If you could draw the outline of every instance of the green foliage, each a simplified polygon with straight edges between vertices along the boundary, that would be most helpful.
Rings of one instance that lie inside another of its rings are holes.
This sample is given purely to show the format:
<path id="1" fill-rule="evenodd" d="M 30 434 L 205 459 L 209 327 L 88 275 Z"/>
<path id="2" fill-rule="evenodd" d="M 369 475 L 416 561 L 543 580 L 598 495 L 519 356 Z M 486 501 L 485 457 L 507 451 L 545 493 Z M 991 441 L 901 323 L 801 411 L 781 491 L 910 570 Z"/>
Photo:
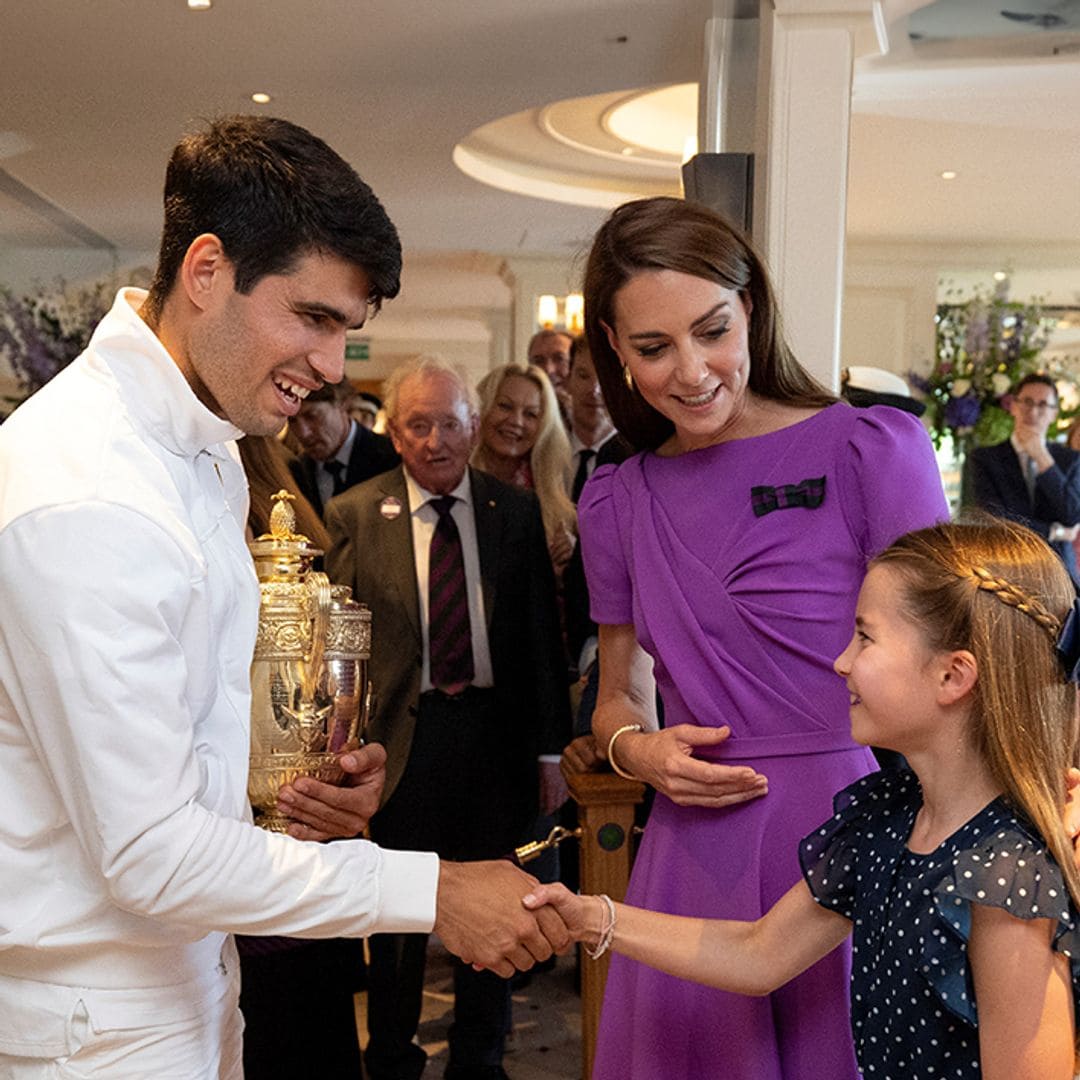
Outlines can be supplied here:
<path id="1" fill-rule="evenodd" d="M 1006 408 L 1013 385 L 1025 375 L 1040 369 L 1039 357 L 1057 320 L 1046 316 L 1038 298 L 1024 304 L 1008 299 L 1008 279 L 1004 279 L 989 295 L 984 291 L 961 302 L 957 289 L 948 289 L 936 312 L 935 361 L 929 376 L 911 373 L 911 384 L 924 395 L 927 405 L 927 418 L 936 448 L 948 437 L 956 449 L 1000 443 L 1010 435 L 1013 423 Z M 1066 372 L 1048 372 L 1056 379 L 1072 379 Z"/>

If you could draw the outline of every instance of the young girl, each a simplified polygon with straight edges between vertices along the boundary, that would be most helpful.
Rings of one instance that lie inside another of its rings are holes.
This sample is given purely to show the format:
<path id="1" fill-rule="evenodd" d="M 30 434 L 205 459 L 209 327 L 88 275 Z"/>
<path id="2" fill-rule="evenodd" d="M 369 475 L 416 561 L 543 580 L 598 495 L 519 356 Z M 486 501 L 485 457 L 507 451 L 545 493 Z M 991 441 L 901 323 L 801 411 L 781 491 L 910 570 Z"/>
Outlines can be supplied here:
<path id="1" fill-rule="evenodd" d="M 1064 677 L 1059 643 L 1077 638 L 1074 595 L 1067 572 L 1043 540 L 1019 526 L 997 523 L 937 526 L 904 536 L 873 561 L 859 595 L 854 637 L 833 666 L 849 687 L 852 734 L 857 741 L 900 751 L 911 769 L 872 774 L 837 795 L 834 816 L 800 844 L 803 879 L 756 923 L 679 918 L 612 903 L 607 897 L 574 896 L 558 885 L 538 887 L 524 902 L 531 908 L 550 902 L 595 956 L 611 948 L 672 974 L 743 994 L 765 995 L 797 975 L 853 934 L 852 1025 L 859 1065 L 866 1077 L 1064 1080 L 1073 1076 L 1075 1036 L 1078 874 L 1061 820 L 1064 776 L 1077 748 L 1075 685 Z"/>

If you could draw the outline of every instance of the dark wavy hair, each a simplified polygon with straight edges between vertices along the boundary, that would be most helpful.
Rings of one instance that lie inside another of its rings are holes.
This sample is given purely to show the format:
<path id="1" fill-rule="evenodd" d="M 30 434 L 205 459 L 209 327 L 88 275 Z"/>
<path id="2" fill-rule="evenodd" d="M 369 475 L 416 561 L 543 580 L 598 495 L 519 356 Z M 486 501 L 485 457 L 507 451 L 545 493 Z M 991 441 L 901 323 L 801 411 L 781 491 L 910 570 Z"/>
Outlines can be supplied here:
<path id="1" fill-rule="evenodd" d="M 384 299 L 392 299 L 400 289 L 401 249 L 398 233 L 373 191 L 342 158 L 323 141 L 300 126 L 278 118 L 241 115 L 216 119 L 202 132 L 188 135 L 175 147 L 167 168 L 164 192 L 164 222 L 158 264 L 145 309 L 152 322 L 158 319 L 190 244 L 204 232 L 217 236 L 234 268 L 236 291 L 246 294 L 266 275 L 288 273 L 300 258 L 315 252 L 336 256 L 362 269 L 372 283 L 368 303 L 376 312 Z"/>
<path id="2" fill-rule="evenodd" d="M 671 270 L 709 280 L 748 297 L 752 305 L 748 329 L 750 364 L 749 389 L 761 397 L 807 407 L 822 406 L 838 401 L 796 361 L 783 337 L 774 293 L 763 262 L 746 237 L 723 217 L 705 206 L 669 197 L 657 197 L 629 202 L 616 209 L 597 232 L 587 261 L 584 284 L 586 334 L 606 403 L 618 431 L 637 449 L 655 449 L 673 434 L 673 423 L 647 404 L 638 392 L 627 387 L 618 357 L 610 345 L 602 323 L 615 328 L 615 298 L 620 289 L 637 273 L 655 270 Z"/>
<path id="3" fill-rule="evenodd" d="M 1055 408 L 1058 401 L 1058 392 L 1056 383 L 1050 376 L 1043 372 L 1033 372 L 1026 375 L 1018 381 L 1012 389 L 1012 394 L 1014 398 L 1019 396 L 1023 389 L 1030 385 L 1042 385 L 1048 387 L 1054 394 Z"/>

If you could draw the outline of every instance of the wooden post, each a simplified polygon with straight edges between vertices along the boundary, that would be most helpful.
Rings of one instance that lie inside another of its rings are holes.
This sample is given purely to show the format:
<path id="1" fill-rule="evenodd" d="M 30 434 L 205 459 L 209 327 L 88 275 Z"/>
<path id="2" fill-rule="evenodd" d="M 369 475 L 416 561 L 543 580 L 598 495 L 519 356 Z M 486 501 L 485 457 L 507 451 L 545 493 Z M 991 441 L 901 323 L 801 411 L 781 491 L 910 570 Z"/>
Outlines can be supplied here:
<path id="1" fill-rule="evenodd" d="M 644 797 L 645 787 L 643 783 L 625 780 L 611 772 L 573 772 L 563 758 L 563 770 L 570 792 L 578 807 L 578 819 L 581 830 L 580 848 L 581 890 L 586 893 L 606 893 L 614 900 L 621 901 L 625 895 L 630 871 L 635 807 Z M 583 1077 L 588 1080 L 591 1076 L 597 1038 L 600 1011 L 610 958 L 608 954 L 597 961 L 582 957 L 581 976 Z"/>

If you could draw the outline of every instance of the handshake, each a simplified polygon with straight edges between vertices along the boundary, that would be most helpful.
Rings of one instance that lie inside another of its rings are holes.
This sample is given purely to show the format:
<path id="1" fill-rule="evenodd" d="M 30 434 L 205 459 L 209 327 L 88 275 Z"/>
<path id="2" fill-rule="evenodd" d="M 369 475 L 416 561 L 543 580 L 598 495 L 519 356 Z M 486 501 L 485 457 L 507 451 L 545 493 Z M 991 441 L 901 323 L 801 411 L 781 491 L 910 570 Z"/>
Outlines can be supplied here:
<path id="1" fill-rule="evenodd" d="M 553 955 L 567 953 L 572 943 L 567 927 L 553 906 L 527 911 L 522 900 L 538 886 L 537 880 L 506 859 L 465 863 L 441 861 L 436 906 L 435 931 L 448 949 L 464 961 L 507 977 Z M 385 751 L 379 744 L 368 744 L 343 755 L 340 761 L 348 779 L 343 787 L 328 785 L 309 777 L 300 777 L 279 794 L 279 810 L 293 820 L 288 832 L 296 839 L 317 840 L 358 836 L 377 809 L 385 777 Z"/>
<path id="2" fill-rule="evenodd" d="M 475 967 L 488 969 L 503 977 L 509 977 L 515 970 L 526 970 L 555 953 L 566 954 L 574 940 L 554 906 L 544 906 L 532 911 L 526 910 L 522 899 L 539 887 L 537 880 L 507 860 L 466 863 L 441 861 L 434 930 L 448 950 Z"/>

